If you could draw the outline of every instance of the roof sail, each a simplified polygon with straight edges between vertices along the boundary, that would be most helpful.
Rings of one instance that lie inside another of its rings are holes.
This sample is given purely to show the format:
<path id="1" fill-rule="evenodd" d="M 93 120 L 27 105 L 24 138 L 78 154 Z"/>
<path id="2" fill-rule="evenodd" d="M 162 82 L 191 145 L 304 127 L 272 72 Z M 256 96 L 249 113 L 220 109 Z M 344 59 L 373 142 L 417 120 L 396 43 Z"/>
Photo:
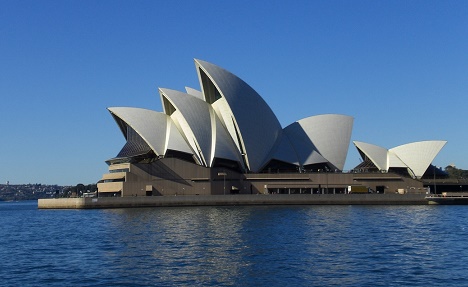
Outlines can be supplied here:
<path id="1" fill-rule="evenodd" d="M 246 167 L 251 171 L 258 172 L 269 159 L 270 153 L 282 131 L 280 123 L 270 108 L 259 94 L 245 82 L 230 72 L 213 64 L 201 60 L 195 59 L 195 63 L 205 101 L 211 104 L 216 112 L 219 118 L 228 131 L 233 141 L 235 142 L 240 154 L 244 157 Z"/>

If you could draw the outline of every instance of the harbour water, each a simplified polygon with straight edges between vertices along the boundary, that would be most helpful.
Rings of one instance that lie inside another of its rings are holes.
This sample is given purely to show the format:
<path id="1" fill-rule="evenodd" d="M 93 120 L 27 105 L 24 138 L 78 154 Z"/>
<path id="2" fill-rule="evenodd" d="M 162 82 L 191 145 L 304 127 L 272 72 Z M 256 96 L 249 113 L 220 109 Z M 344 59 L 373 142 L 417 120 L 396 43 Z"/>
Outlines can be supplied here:
<path id="1" fill-rule="evenodd" d="M 259 206 L 151 208 L 91 210 L 37 210 L 37 202 L 0 202 L 0 286 L 410 286 L 468 286 L 468 206 Z"/>

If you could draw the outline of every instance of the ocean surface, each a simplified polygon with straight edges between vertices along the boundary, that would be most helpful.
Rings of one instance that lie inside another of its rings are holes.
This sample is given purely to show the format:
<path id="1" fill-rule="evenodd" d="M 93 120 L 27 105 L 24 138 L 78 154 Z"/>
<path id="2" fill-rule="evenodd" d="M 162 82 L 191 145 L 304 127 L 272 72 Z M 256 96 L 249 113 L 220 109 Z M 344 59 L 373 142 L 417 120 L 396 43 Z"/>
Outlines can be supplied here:
<path id="1" fill-rule="evenodd" d="M 38 210 L 36 201 L 22 202 L 0 202 L 0 286 L 397 286 L 468 286 L 468 206 L 271 206 L 150 208 L 94 210 Z"/>

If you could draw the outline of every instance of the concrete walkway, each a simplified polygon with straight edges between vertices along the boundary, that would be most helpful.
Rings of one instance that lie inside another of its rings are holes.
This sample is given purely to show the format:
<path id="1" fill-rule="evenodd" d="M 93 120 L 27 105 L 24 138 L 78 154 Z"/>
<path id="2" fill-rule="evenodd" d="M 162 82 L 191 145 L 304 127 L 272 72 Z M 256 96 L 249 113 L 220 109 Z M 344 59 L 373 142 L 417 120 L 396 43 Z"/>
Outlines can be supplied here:
<path id="1" fill-rule="evenodd" d="M 148 207 L 196 206 L 226 206 L 261 205 L 427 205 L 428 201 L 425 198 L 425 194 L 325 194 L 296 194 L 292 195 L 280 194 L 273 195 L 218 195 L 196 196 L 166 196 L 144 197 L 116 197 L 88 198 L 69 198 L 47 199 L 38 199 L 38 209 L 82 209 L 105 208 L 125 208 Z"/>

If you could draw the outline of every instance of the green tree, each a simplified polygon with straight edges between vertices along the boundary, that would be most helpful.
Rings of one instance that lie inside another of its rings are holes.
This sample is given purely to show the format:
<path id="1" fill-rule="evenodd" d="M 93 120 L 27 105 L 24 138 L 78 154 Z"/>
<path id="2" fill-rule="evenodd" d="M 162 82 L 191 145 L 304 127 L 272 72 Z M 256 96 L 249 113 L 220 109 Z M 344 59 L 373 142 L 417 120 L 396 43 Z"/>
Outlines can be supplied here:
<path id="1" fill-rule="evenodd" d="M 448 174 L 450 178 L 459 179 L 468 179 L 468 170 L 459 169 L 452 165 L 450 165 L 446 167 L 445 170 Z"/>

